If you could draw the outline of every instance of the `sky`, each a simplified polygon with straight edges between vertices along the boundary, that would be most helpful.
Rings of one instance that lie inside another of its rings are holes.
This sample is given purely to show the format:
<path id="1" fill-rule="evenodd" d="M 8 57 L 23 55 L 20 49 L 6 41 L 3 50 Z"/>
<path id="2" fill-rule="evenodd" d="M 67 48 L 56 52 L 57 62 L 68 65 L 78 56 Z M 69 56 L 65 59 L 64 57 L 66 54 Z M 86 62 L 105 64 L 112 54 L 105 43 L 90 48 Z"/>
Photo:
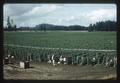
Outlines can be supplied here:
<path id="1" fill-rule="evenodd" d="M 34 27 L 35 26 L 39 24 L 46 23 L 58 25 L 63 25 L 67 26 L 72 25 L 77 25 L 88 26 L 92 23 L 95 23 L 99 21 L 104 21 L 108 20 L 115 21 L 117 20 L 117 8 L 115 4 L 4 4 L 4 9 L 3 13 L 4 17 L 4 26 L 8 25 L 7 24 L 7 18 L 9 15 L 11 19 L 13 19 L 15 25 L 16 23 L 17 27 L 24 26 Z"/>

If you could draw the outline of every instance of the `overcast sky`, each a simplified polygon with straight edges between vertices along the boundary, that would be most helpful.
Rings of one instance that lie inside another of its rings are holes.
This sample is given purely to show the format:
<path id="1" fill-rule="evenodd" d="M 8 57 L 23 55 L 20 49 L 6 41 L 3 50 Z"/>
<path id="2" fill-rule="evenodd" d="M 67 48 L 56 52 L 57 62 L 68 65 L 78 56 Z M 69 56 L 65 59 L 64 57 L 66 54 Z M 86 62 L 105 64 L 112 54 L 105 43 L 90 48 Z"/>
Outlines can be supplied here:
<path id="1" fill-rule="evenodd" d="M 45 23 L 60 25 L 68 25 L 66 26 L 77 24 L 75 25 L 80 25 L 87 26 L 91 23 L 96 23 L 94 22 L 109 20 L 116 21 L 117 17 L 116 13 L 117 9 L 115 4 L 5 4 L 4 7 L 4 26 L 5 26 L 7 22 L 6 21 L 8 16 L 10 16 L 11 19 L 13 19 L 15 24 L 17 24 L 18 28 L 20 26 L 34 26 L 38 24 Z"/>

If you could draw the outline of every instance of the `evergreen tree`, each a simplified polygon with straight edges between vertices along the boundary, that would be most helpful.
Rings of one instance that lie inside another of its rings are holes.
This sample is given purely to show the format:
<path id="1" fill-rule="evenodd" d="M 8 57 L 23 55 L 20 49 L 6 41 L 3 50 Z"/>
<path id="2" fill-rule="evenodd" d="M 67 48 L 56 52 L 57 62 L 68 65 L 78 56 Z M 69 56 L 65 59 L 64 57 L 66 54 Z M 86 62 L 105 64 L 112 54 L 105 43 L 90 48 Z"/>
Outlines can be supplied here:
<path id="1" fill-rule="evenodd" d="M 7 27 L 9 31 L 10 31 L 12 27 L 10 21 L 10 17 L 8 15 L 7 22 Z"/>

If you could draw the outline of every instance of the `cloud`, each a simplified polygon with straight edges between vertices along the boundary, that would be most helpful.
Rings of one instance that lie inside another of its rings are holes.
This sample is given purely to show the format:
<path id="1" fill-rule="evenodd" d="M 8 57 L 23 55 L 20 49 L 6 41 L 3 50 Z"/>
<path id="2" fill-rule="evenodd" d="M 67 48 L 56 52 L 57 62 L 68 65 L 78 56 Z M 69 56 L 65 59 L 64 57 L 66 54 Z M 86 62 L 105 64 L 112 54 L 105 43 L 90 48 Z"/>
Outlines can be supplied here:
<path id="1" fill-rule="evenodd" d="M 7 17 L 10 16 L 10 18 L 14 20 L 14 22 L 18 25 L 25 20 L 24 19 L 24 18 L 21 17 L 23 14 L 29 11 L 36 6 L 32 4 L 4 4 L 3 14 L 4 16 L 4 25 L 3 23 L 4 27 L 7 23 L 6 20 L 7 22 Z M 40 6 L 40 5 L 39 4 L 39 6 Z"/>
<path id="2" fill-rule="evenodd" d="M 37 6 L 33 8 L 29 11 L 25 13 L 22 15 L 21 14 L 22 19 L 21 20 L 25 19 L 24 20 L 24 22 L 30 20 L 29 21 L 29 22 L 25 22 L 27 23 L 31 22 L 31 23 L 35 25 L 36 24 L 41 22 L 41 18 L 43 22 L 45 19 L 46 21 L 46 16 L 50 16 L 48 15 L 50 14 L 59 8 L 61 7 L 51 4 L 50 4 L 48 5 Z M 26 23 L 22 23 L 24 24 Z M 20 18 L 19 17 L 19 19 L 20 19 Z M 35 22 L 36 22 L 36 23 L 35 24 Z"/>
<path id="3" fill-rule="evenodd" d="M 73 13 L 69 12 L 71 14 L 67 14 L 65 15 L 64 13 L 64 16 L 60 17 L 58 21 L 59 24 L 65 24 L 66 23 L 68 25 L 72 24 L 76 24 L 85 26 L 89 26 L 89 24 L 98 22 L 99 21 L 112 20 L 116 21 L 116 10 L 114 9 L 104 9 L 106 8 L 102 9 L 99 8 L 99 9 L 88 11 L 81 12 L 79 11 Z"/>
<path id="4" fill-rule="evenodd" d="M 82 4 L 6 4 L 4 7 L 4 25 L 6 25 L 7 16 L 11 16 L 12 19 L 16 21 L 14 22 L 19 26 L 34 26 L 41 23 L 46 23 L 62 25 L 70 25 L 75 24 L 80 25 L 87 26 L 91 23 L 94 23 L 98 21 L 105 20 L 116 20 L 116 6 L 114 5 L 108 4 L 103 6 L 103 4 L 99 5 L 98 4 L 94 5 Z"/>
<path id="5" fill-rule="evenodd" d="M 116 10 L 110 9 L 98 9 L 100 10 L 96 10 L 86 13 L 85 16 L 87 16 L 87 17 L 90 21 L 95 22 L 105 20 L 116 20 Z"/>
<path id="6" fill-rule="evenodd" d="M 43 14 L 52 12 L 58 8 L 56 7 L 58 6 L 52 5 L 43 6 L 45 5 L 39 7 L 39 6 L 34 7 L 33 9 L 28 12 L 27 12 L 22 15 L 29 16 L 37 16 Z"/>
<path id="7" fill-rule="evenodd" d="M 46 5 L 40 4 L 26 4 L 28 5 L 24 4 L 7 4 L 5 5 L 4 6 L 4 20 L 8 19 L 7 18 L 7 16 L 9 16 L 13 19 L 17 21 L 16 24 L 17 22 L 18 26 L 23 25 L 27 25 L 32 24 L 29 22 L 33 22 L 31 23 L 34 24 L 39 23 L 35 21 L 38 21 L 36 20 L 41 21 L 37 19 L 40 19 L 48 15 L 52 12 L 56 10 L 57 9 L 61 8 L 63 5 L 49 4 L 44 4 Z M 6 22 L 3 24 L 6 25 Z"/>
<path id="8" fill-rule="evenodd" d="M 4 7 L 4 16 L 13 16 L 11 17 L 15 16 L 19 16 L 30 10 L 34 7 L 33 5 L 19 4 L 5 4 Z"/>

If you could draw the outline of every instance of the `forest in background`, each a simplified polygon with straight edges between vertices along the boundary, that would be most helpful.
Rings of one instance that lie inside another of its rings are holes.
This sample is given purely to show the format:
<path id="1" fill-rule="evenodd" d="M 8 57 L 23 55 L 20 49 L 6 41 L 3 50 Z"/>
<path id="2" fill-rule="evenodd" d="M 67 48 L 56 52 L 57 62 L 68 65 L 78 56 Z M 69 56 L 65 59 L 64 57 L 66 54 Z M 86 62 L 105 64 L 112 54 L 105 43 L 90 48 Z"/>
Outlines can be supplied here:
<path id="1" fill-rule="evenodd" d="M 79 25 L 72 25 L 68 26 L 58 25 L 43 23 L 39 24 L 34 27 L 28 27 L 30 26 L 26 27 L 22 26 L 23 27 L 17 27 L 16 23 L 15 25 L 12 19 L 11 20 L 9 16 L 8 18 L 7 21 L 7 25 L 8 26 L 4 27 L 4 31 L 26 31 L 24 30 L 31 31 L 41 31 L 54 30 L 58 30 L 73 31 L 77 31 L 75 30 L 79 31 L 83 31 L 83 30 L 91 32 L 92 31 L 116 31 L 116 22 L 114 21 L 109 21 L 111 20 L 97 22 L 93 24 L 90 24 L 88 27 Z"/>

